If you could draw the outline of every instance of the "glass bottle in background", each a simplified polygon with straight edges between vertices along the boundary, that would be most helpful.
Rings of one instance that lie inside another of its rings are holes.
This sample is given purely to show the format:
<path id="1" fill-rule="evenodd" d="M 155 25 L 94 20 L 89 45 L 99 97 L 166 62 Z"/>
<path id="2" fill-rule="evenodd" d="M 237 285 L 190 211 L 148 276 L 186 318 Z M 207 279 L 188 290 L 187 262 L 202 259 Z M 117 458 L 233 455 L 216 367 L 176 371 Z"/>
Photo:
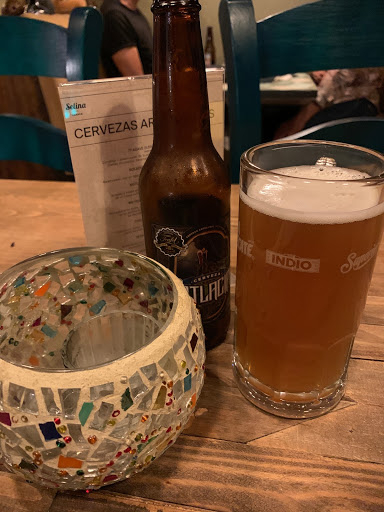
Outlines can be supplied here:
<path id="1" fill-rule="evenodd" d="M 207 28 L 206 41 L 204 51 L 205 63 L 206 67 L 213 66 L 216 64 L 216 54 L 213 37 L 213 27 L 209 26 Z"/>
<path id="2" fill-rule="evenodd" d="M 153 98 L 153 112 L 154 134 L 153 147 L 141 172 L 139 184 L 147 255 L 157 260 L 181 278 L 201 312 L 208 350 L 217 345 L 225 339 L 230 317 L 229 290 L 230 179 L 229 174 L 211 139 L 207 85 L 199 17 L 200 6 L 198 0 L 155 0 L 152 7 L 154 19 Z"/>

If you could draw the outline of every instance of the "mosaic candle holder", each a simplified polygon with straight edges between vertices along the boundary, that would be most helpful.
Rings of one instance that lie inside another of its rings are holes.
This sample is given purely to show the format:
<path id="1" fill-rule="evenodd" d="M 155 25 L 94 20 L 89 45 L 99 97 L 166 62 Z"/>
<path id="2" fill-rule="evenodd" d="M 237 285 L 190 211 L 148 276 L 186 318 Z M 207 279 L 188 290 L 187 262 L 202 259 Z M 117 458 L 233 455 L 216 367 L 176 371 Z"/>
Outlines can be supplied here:
<path id="1" fill-rule="evenodd" d="M 13 267 L 0 276 L 0 455 L 8 468 L 23 474 L 29 481 L 60 489 L 94 489 L 129 477 L 147 466 L 175 441 L 192 413 L 203 384 L 205 352 L 203 332 L 199 313 L 180 280 L 172 273 L 154 261 L 137 254 L 111 249 L 81 248 L 54 252 L 32 258 Z"/>

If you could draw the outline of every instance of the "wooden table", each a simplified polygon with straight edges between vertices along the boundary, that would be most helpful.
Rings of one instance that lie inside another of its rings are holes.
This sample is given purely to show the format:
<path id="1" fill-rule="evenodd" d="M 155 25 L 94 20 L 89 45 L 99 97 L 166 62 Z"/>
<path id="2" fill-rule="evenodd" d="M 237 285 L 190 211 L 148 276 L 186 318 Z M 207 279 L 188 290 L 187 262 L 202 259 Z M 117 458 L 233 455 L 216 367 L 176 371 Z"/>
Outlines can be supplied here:
<path id="1" fill-rule="evenodd" d="M 358 333 L 351 360 L 346 396 L 335 410 L 320 418 L 305 420 L 286 420 L 263 413 L 246 401 L 237 389 L 232 375 L 231 362 L 233 325 L 225 343 L 207 354 L 206 381 L 191 425 L 171 448 L 147 469 L 129 480 L 89 493 L 63 493 L 42 489 L 25 483 L 19 476 L 0 470 L 0 512 L 152 512 L 250 511 L 289 512 L 384 511 L 384 245 L 382 245 L 372 283 L 363 321 Z M 22 259 L 50 250 L 85 245 L 85 240 L 75 183 L 39 182 L 1 180 L 0 248 L 0 271 Z M 232 197 L 232 271 L 235 267 L 238 188 L 234 185 Z"/>
<path id="2" fill-rule="evenodd" d="M 262 79 L 260 82 L 260 96 L 262 105 L 289 105 L 302 106 L 316 99 L 317 93 L 317 87 L 311 78 L 308 73 L 297 73 L 293 75 L 286 75 L 269 79 Z"/>

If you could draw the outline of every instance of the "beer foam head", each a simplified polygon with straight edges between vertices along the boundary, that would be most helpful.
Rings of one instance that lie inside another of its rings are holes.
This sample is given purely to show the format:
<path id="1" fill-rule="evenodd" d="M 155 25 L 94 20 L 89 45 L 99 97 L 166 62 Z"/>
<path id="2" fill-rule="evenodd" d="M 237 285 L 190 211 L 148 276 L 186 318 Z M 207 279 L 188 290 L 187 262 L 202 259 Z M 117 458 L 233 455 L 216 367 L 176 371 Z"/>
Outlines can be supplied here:
<path id="1" fill-rule="evenodd" d="M 315 166 L 302 166 L 278 169 L 270 173 L 263 173 L 256 175 L 248 188 L 247 194 L 240 192 L 241 199 L 251 207 L 265 214 L 296 222 L 320 224 L 343 223 L 358 221 L 378 215 L 384 211 L 384 205 L 380 203 L 380 190 L 378 186 L 370 186 L 353 181 L 369 178 L 368 174 L 356 170 L 327 166 L 313 165 Z"/>

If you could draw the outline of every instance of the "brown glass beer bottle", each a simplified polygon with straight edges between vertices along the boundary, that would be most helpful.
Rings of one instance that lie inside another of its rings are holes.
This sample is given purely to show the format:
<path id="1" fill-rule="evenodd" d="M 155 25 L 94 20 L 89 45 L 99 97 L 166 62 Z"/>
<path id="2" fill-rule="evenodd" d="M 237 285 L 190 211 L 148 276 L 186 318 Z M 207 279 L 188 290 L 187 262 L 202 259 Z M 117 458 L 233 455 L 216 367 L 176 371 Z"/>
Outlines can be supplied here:
<path id="1" fill-rule="evenodd" d="M 153 103 L 154 140 L 152 149 L 140 175 L 140 194 L 147 255 L 157 260 L 180 277 L 201 312 L 206 339 L 206 348 L 212 348 L 224 340 L 228 327 L 230 314 L 229 297 L 229 257 L 230 189 L 229 174 L 212 143 L 206 78 L 199 17 L 200 6 L 198 0 L 154 0 L 152 8 L 154 16 Z"/>
<path id="2" fill-rule="evenodd" d="M 216 54 L 213 37 L 213 27 L 209 26 L 207 29 L 206 42 L 204 50 L 205 62 L 206 67 L 213 66 L 216 64 Z"/>

